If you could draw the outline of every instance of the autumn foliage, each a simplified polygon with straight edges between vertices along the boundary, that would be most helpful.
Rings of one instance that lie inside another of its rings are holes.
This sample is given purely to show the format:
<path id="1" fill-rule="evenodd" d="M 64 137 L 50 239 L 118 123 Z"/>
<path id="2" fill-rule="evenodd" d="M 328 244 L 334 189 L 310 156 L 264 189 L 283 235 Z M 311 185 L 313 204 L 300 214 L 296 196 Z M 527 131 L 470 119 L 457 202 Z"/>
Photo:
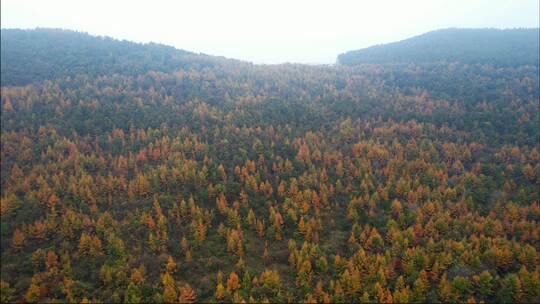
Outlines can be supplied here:
<path id="1" fill-rule="evenodd" d="M 62 77 L 24 86 L 2 87 L 1 152 L 2 296 L 18 302 L 145 302 L 383 302 L 540 302 L 539 232 L 540 206 L 540 165 L 537 67 L 523 66 L 496 68 L 486 65 L 445 64 L 419 65 L 373 65 L 316 67 L 297 65 L 258 66 L 234 61 L 213 59 L 212 64 L 169 72 Z"/>

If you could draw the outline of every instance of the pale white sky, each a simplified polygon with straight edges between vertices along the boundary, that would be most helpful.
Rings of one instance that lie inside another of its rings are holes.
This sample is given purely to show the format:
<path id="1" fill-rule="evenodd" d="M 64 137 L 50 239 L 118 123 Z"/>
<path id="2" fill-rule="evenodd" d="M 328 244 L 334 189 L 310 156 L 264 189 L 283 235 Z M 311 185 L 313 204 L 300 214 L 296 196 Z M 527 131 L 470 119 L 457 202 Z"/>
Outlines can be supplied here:
<path id="1" fill-rule="evenodd" d="M 49 27 L 70 29 L 139 42 L 158 42 L 186 50 L 262 63 L 296 62 L 301 63 L 333 63 L 339 53 L 372 45 L 400 40 L 432 30 L 449 27 L 486 27 L 507 28 L 539 26 L 539 0 L 394 0 L 355 1 L 333 0 L 326 1 L 308 0 L 276 0 L 268 1 L 246 0 L 196 0 L 176 1 L 154 0 L 149 1 L 91 0 L 82 1 L 70 0 L 1 0 L 1 28 L 24 28 Z"/>

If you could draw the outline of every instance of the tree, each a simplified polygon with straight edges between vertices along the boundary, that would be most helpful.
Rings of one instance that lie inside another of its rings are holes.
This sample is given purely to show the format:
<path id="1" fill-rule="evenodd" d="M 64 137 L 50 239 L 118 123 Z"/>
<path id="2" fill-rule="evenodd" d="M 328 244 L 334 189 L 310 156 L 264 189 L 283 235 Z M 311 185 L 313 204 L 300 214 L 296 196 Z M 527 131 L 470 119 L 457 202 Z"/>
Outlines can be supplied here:
<path id="1" fill-rule="evenodd" d="M 523 292 L 522 294 L 521 283 L 517 275 L 513 274 L 509 274 L 501 281 L 501 285 L 497 292 L 496 297 L 497 302 L 522 302 Z"/>
<path id="2" fill-rule="evenodd" d="M 51 209 L 53 209 L 59 201 L 58 197 L 53 193 L 49 198 L 47 201 L 47 206 Z"/>
<path id="3" fill-rule="evenodd" d="M 150 187 L 149 183 L 147 179 L 144 175 L 138 175 L 136 181 L 136 189 L 138 194 L 145 197 L 149 195 Z"/>
<path id="4" fill-rule="evenodd" d="M 258 236 L 262 238 L 263 236 L 264 238 L 265 230 L 264 221 L 262 220 L 257 220 L 257 226 L 256 228 Z"/>
<path id="5" fill-rule="evenodd" d="M 7 282 L 3 281 L 0 281 L 0 302 L 3 303 L 9 303 L 13 301 L 14 289 L 12 288 L 10 288 L 10 286 Z"/>
<path id="6" fill-rule="evenodd" d="M 130 282 L 127 287 L 124 297 L 125 302 L 128 303 L 138 303 L 142 302 L 142 295 L 140 289 L 136 286 L 134 282 Z"/>
<path id="7" fill-rule="evenodd" d="M 250 209 L 247 216 L 247 221 L 249 225 L 255 227 L 256 221 L 255 213 L 254 213 L 252 209 Z"/>
<path id="8" fill-rule="evenodd" d="M 53 252 L 55 251 L 48 251 L 47 254 L 45 262 L 46 268 L 48 270 L 52 272 L 55 268 L 56 269 L 58 262 L 58 256 Z"/>
<path id="9" fill-rule="evenodd" d="M 249 202 L 249 198 L 247 193 L 243 190 L 241 190 L 240 195 L 240 200 L 243 205 L 247 207 Z"/>
<path id="10" fill-rule="evenodd" d="M 451 286 L 452 284 L 452 290 L 455 295 L 455 297 L 459 297 L 462 301 L 468 299 L 472 292 L 472 287 L 470 282 L 465 278 L 460 276 L 456 276 L 453 280 Z"/>
<path id="11" fill-rule="evenodd" d="M 395 199 L 396 200 L 393 200 L 391 205 L 392 213 L 394 217 L 394 218 L 398 218 L 401 215 L 402 211 L 402 206 L 399 200 Z"/>
<path id="12" fill-rule="evenodd" d="M 167 260 L 166 267 L 167 272 L 172 274 L 173 273 L 176 271 L 177 264 L 176 264 L 171 256 L 169 256 Z"/>
<path id="13" fill-rule="evenodd" d="M 13 112 L 14 110 L 12 103 L 10 99 L 5 99 L 5 101 L 3 105 L 3 110 L 7 112 Z"/>
<path id="14" fill-rule="evenodd" d="M 264 261 L 268 261 L 270 260 L 270 256 L 268 248 L 268 243 L 266 240 L 265 243 L 262 258 L 263 256 Z"/>
<path id="15" fill-rule="evenodd" d="M 300 234 L 305 235 L 306 235 L 307 231 L 307 228 L 303 217 L 301 217 L 301 218 L 298 225 L 298 230 Z"/>
<path id="16" fill-rule="evenodd" d="M 371 301 L 368 293 L 366 292 L 364 292 L 360 300 L 360 303 L 372 303 L 372 301 Z"/>
<path id="17" fill-rule="evenodd" d="M 216 286 L 215 296 L 216 300 L 220 301 L 223 300 L 226 294 L 226 292 L 225 288 L 221 282 L 219 282 Z"/>
<path id="18" fill-rule="evenodd" d="M 296 281 L 298 285 L 307 289 L 310 285 L 312 278 L 312 268 L 310 260 L 306 260 L 301 263 L 299 270 L 298 268 L 297 276 L 297 280 Z"/>
<path id="19" fill-rule="evenodd" d="M 422 270 L 419 275 L 419 276 L 414 282 L 412 294 L 412 298 L 414 301 L 423 302 L 427 299 L 426 298 L 425 296 L 429 289 L 429 281 L 427 272 L 424 270 Z"/>
<path id="20" fill-rule="evenodd" d="M 194 235 L 196 240 L 200 242 L 204 241 L 206 238 L 207 228 L 203 221 L 201 220 L 198 221 L 193 223 L 194 231 Z"/>
<path id="21" fill-rule="evenodd" d="M 225 170 L 225 167 L 221 164 L 220 164 L 217 169 L 218 174 L 220 178 L 222 181 L 226 181 L 227 177 Z"/>
<path id="22" fill-rule="evenodd" d="M 286 186 L 284 181 L 281 181 L 278 187 L 278 196 L 282 198 L 285 196 L 286 192 Z"/>
<path id="23" fill-rule="evenodd" d="M 195 303 L 197 299 L 196 300 L 196 295 L 194 291 L 189 284 L 185 284 L 184 286 L 180 288 L 180 295 L 178 299 L 178 302 L 183 303 Z"/>
<path id="24" fill-rule="evenodd" d="M 245 303 L 245 301 L 242 297 L 238 291 L 233 294 L 233 303 Z"/>
<path id="25" fill-rule="evenodd" d="M 518 278 L 521 284 L 522 293 L 522 297 L 524 301 L 528 301 L 537 298 L 540 294 L 539 289 L 540 291 L 540 276 L 538 272 L 529 272 L 525 266 L 522 266 L 518 273 Z"/>
<path id="26" fill-rule="evenodd" d="M 183 251 L 187 251 L 189 249 L 189 245 L 187 240 L 185 236 L 183 236 L 181 241 L 180 246 L 181 247 Z"/>
<path id="27" fill-rule="evenodd" d="M 280 277 L 278 273 L 276 271 L 272 270 L 266 270 L 261 273 L 259 281 L 260 281 L 263 286 L 264 287 L 274 291 L 278 289 L 280 286 Z"/>
<path id="28" fill-rule="evenodd" d="M 16 250 L 21 250 L 23 247 L 25 243 L 25 237 L 24 233 L 20 230 L 19 229 L 15 229 L 15 231 L 14 231 L 11 243 L 12 248 L 13 248 Z"/>
<path id="29" fill-rule="evenodd" d="M 40 248 L 37 249 L 37 250 L 32 253 L 31 261 L 33 266 L 36 271 L 41 269 L 44 264 L 45 258 L 46 258 L 46 254 L 44 250 Z"/>
<path id="30" fill-rule="evenodd" d="M 36 302 L 39 300 L 40 296 L 40 289 L 38 285 L 31 283 L 24 297 L 26 301 L 31 303 Z"/>
<path id="31" fill-rule="evenodd" d="M 452 291 L 452 287 L 447 279 L 446 274 L 444 274 L 439 284 L 439 297 L 441 301 L 446 302 L 453 302 L 457 301 L 457 297 L 455 295 Z"/>
<path id="32" fill-rule="evenodd" d="M 102 256 L 103 252 L 101 240 L 96 236 L 91 236 L 87 233 L 83 233 L 79 240 L 78 252 L 79 256 L 83 257 L 84 256 L 95 257 Z"/>
<path id="33" fill-rule="evenodd" d="M 492 275 L 487 271 L 483 271 L 480 275 L 477 275 L 472 278 L 477 286 L 479 293 L 485 297 L 489 297 L 493 294 L 493 290 L 494 284 Z"/>
<path id="34" fill-rule="evenodd" d="M 231 272 L 227 281 L 227 290 L 231 293 L 240 288 L 239 279 L 236 273 L 234 272 Z"/>
<path id="35" fill-rule="evenodd" d="M 188 263 L 192 262 L 193 258 L 191 251 L 192 250 L 187 250 L 185 254 L 185 259 L 187 263 Z"/>
<path id="36" fill-rule="evenodd" d="M 163 298 L 164 302 L 169 303 L 174 303 L 177 298 L 177 293 L 174 287 L 172 286 L 165 286 L 163 294 Z"/>
<path id="37" fill-rule="evenodd" d="M 93 237 L 92 237 L 90 245 L 90 256 L 95 257 L 103 255 L 102 243 L 99 237 L 95 236 Z"/>
<path id="38" fill-rule="evenodd" d="M 36 221 L 32 227 L 31 225 L 30 232 L 33 238 L 41 240 L 45 239 L 46 233 L 46 227 L 44 223 L 40 221 L 37 221 L 37 223 Z"/>
<path id="39" fill-rule="evenodd" d="M 140 267 L 135 269 L 132 271 L 131 280 L 135 285 L 141 285 L 144 281 L 144 277 L 145 269 L 144 265 L 140 265 Z"/>
<path id="40" fill-rule="evenodd" d="M 81 256 L 85 256 L 90 255 L 92 244 L 92 238 L 87 233 L 83 233 L 80 238 L 79 240 L 78 253 Z"/>
<path id="41" fill-rule="evenodd" d="M 225 197 L 223 193 L 220 193 L 220 194 L 218 198 L 216 198 L 216 203 L 218 211 L 223 214 L 226 211 L 227 207 L 227 202 Z"/>
<path id="42" fill-rule="evenodd" d="M 358 272 L 353 270 L 352 273 L 347 268 L 342 274 L 338 282 L 339 282 L 344 292 L 349 299 L 355 299 L 356 297 L 356 293 L 360 290 L 361 286 L 360 279 Z"/>
<path id="43" fill-rule="evenodd" d="M 309 163 L 310 161 L 310 153 L 308 145 L 304 143 L 300 148 L 296 157 L 296 160 L 301 163 L 304 164 Z"/>
<path id="44" fill-rule="evenodd" d="M 161 275 L 161 281 L 164 287 L 163 296 L 163 300 L 168 303 L 170 303 L 174 302 L 177 298 L 177 293 L 175 285 L 175 282 L 172 276 L 167 272 Z"/>

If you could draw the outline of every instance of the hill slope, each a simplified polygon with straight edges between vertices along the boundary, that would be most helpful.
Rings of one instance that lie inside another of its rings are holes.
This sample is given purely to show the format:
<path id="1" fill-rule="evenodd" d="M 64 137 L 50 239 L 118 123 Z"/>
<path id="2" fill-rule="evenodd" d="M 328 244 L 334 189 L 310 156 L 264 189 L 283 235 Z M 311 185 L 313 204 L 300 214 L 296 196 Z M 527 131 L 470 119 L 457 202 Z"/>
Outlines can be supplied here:
<path id="1" fill-rule="evenodd" d="M 536 66 L 494 68 L 488 65 L 446 64 L 373 64 L 353 66 L 255 65 L 207 56 L 183 55 L 172 49 L 126 43 L 143 57 L 117 52 L 105 58 L 108 49 L 118 50 L 122 42 L 110 41 L 100 50 L 100 38 L 90 37 L 86 49 L 97 50 L 86 56 L 79 33 L 61 32 L 68 36 L 61 52 L 38 60 L 25 53 L 12 53 L 9 63 L 19 76 L 29 73 L 31 85 L 0 87 L 0 303 L 159 303 L 190 302 L 216 303 L 355 302 L 434 302 L 540 303 L 539 232 L 540 213 L 539 78 Z M 60 40 L 43 31 L 42 41 L 28 41 L 28 45 L 46 45 Z M 177 66 L 162 58 L 177 58 L 181 68 L 172 72 L 158 72 L 146 69 L 173 69 Z M 98 62 L 121 73 L 93 67 Z M 74 64 L 61 58 L 60 53 L 73 59 Z M 81 63 L 74 78 L 72 68 Z M 35 66 L 22 65 L 31 59 Z"/>
<path id="2" fill-rule="evenodd" d="M 182 67 L 196 67 L 210 64 L 210 56 L 200 55 L 159 44 L 142 44 L 125 41 L 121 41 L 106 37 L 97 37 L 84 33 L 66 30 L 54 29 L 38 29 L 32 30 L 10 29 L 1 29 L 1 76 L 2 86 L 22 85 L 65 76 L 74 76 L 80 74 L 85 74 L 93 77 L 97 76 L 114 74 L 137 75 L 151 70 L 165 72 L 173 71 Z"/>
<path id="3" fill-rule="evenodd" d="M 493 29 L 458 29 L 452 28 L 433 31 L 398 42 L 374 46 L 345 53 L 338 56 L 338 62 L 347 65 L 370 63 L 422 63 L 443 61 L 448 62 L 458 62 L 470 64 L 488 64 L 498 66 L 539 65 L 539 29 L 509 29 L 505 30 Z"/>

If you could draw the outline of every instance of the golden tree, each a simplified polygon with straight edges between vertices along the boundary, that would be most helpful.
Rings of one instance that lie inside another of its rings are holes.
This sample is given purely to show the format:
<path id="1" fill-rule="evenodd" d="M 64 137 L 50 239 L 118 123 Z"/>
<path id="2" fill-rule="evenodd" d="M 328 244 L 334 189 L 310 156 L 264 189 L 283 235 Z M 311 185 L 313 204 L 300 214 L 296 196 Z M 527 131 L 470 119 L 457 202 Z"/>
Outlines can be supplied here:
<path id="1" fill-rule="evenodd" d="M 189 284 L 185 284 L 184 286 L 180 288 L 180 295 L 178 299 L 178 302 L 181 303 L 195 303 L 196 301 L 196 294 Z"/>

